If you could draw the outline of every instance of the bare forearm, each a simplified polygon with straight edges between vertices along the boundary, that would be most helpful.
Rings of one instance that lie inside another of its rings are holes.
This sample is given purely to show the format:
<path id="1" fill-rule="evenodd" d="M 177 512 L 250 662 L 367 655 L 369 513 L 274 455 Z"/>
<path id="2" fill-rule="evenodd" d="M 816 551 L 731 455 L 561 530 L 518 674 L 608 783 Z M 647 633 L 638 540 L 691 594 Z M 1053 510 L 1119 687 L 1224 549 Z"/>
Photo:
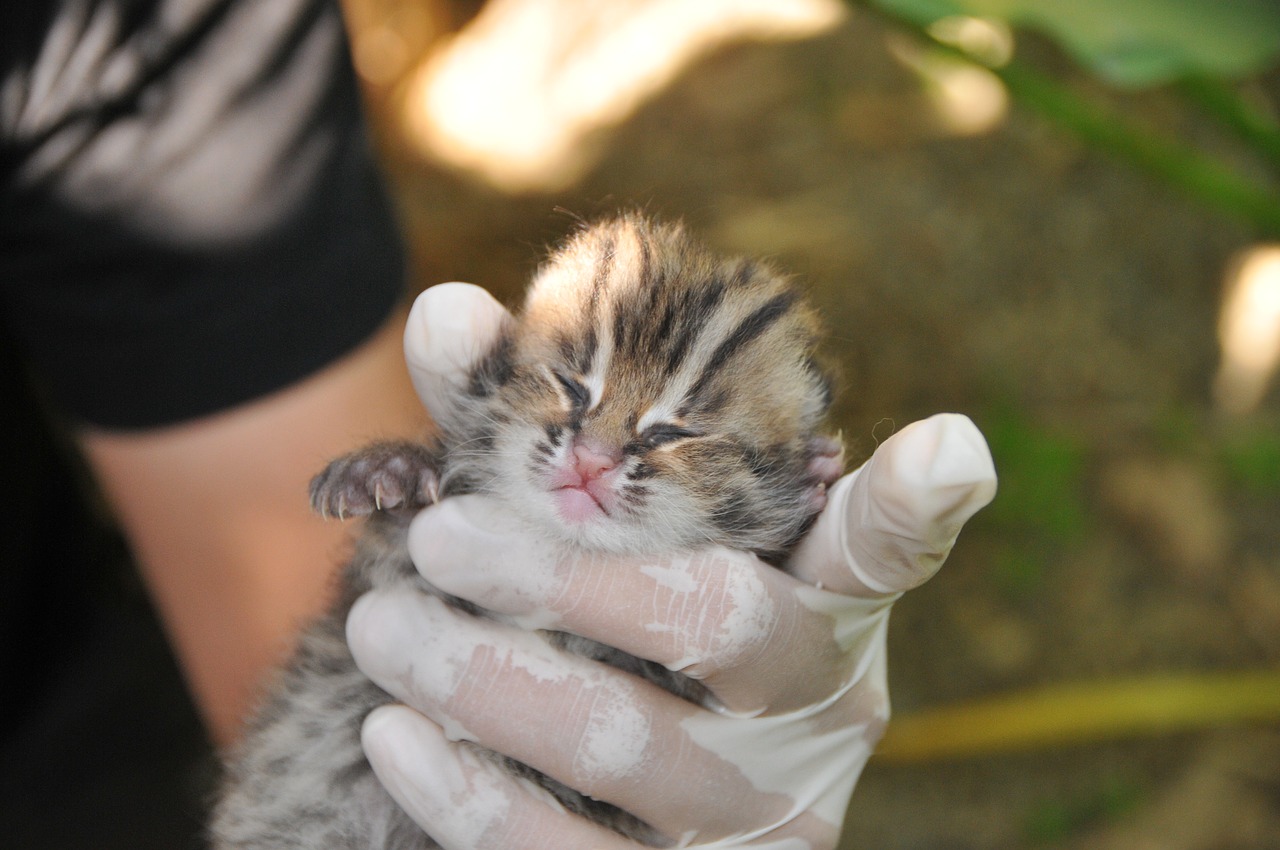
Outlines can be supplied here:
<path id="1" fill-rule="evenodd" d="M 79 441 L 128 538 L 215 743 L 230 744 L 263 674 L 288 651 L 298 626 L 323 608 L 332 571 L 345 544 L 346 529 L 311 516 L 306 501 L 307 482 L 330 457 L 374 437 L 421 436 L 428 425 L 409 383 L 401 352 L 402 316 L 398 316 L 362 348 L 302 383 L 247 405 L 176 427 L 133 433 L 83 432 Z"/>

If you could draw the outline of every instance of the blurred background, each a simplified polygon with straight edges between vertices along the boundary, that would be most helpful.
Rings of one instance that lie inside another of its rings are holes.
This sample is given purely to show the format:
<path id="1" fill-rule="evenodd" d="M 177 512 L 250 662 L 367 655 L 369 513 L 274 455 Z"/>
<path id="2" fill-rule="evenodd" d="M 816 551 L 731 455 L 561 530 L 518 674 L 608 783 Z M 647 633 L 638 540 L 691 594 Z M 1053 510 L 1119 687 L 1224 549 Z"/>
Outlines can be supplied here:
<path id="1" fill-rule="evenodd" d="M 1214 850 L 1280 848 L 1280 394 L 1272 377 L 1280 354 L 1280 11 L 1270 0 L 881 0 L 859 4 L 824 0 L 346 0 L 354 58 L 412 249 L 416 285 L 468 279 L 513 305 L 544 250 L 583 218 L 630 206 L 680 220 L 718 251 L 768 256 L 804 280 L 823 309 L 843 379 L 836 416 L 855 463 L 904 423 L 944 410 L 968 413 L 989 438 L 1000 476 L 997 500 L 969 524 L 941 574 L 897 604 L 889 636 L 895 722 L 854 795 L 843 848 L 1144 848 Z M 80 711 L 98 706 L 124 757 L 84 765 L 98 780 L 65 801 L 68 824 L 114 812 L 129 840 L 93 846 L 190 847 L 213 766 L 174 676 L 136 672 L 164 662 L 153 626 L 110 626 L 125 656 L 85 660 L 107 696 L 81 698 Z M 45 719 L 39 746 L 84 754 L 101 746 L 66 736 L 57 717 Z M 68 797 L 65 777 L 26 778 L 22 789 L 0 789 L 12 810 L 38 788 Z M 139 604 L 140 590 L 124 588 L 121 606 Z"/>

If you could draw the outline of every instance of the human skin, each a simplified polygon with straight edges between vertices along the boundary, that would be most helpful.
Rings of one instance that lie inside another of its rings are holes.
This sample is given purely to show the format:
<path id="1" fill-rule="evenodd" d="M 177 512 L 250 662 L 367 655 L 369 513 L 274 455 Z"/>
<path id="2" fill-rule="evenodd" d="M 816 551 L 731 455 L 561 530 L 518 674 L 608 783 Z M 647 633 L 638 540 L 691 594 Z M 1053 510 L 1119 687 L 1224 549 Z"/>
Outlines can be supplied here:
<path id="1" fill-rule="evenodd" d="M 220 747 L 232 744 L 266 674 L 289 654 L 298 628 L 326 608 L 335 572 L 349 541 L 351 528 L 314 517 L 306 500 L 308 481 L 330 458 L 373 439 L 422 438 L 430 424 L 411 387 L 402 354 L 404 315 L 399 312 L 362 346 L 320 372 L 271 395 L 210 416 L 164 428 L 125 432 L 80 430 L 78 442 L 124 532 L 213 742 Z"/>

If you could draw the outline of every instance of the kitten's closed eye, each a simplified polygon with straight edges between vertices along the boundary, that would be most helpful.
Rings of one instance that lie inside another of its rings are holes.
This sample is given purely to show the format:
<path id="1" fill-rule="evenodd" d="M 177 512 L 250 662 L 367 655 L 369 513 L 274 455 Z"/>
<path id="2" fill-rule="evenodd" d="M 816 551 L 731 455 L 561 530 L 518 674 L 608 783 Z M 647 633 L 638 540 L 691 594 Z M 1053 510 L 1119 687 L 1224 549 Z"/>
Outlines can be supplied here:
<path id="1" fill-rule="evenodd" d="M 555 371 L 554 376 L 563 389 L 572 410 L 579 413 L 587 410 L 591 402 L 590 392 L 586 386 L 580 382 Z"/>
<path id="2" fill-rule="evenodd" d="M 648 427 L 640 436 L 642 444 L 647 448 L 653 448 L 679 440 L 700 436 L 697 432 L 683 427 L 668 423 L 660 423 Z"/>

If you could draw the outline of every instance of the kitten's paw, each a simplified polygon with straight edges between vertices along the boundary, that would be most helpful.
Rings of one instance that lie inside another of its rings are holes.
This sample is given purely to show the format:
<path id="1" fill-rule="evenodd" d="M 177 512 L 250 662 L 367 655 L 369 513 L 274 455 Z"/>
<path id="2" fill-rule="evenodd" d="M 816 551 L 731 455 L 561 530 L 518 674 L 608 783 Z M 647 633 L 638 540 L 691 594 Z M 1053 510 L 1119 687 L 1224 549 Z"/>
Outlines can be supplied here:
<path id="1" fill-rule="evenodd" d="M 325 518 L 334 517 L 342 519 L 369 515 L 375 511 L 400 511 L 417 510 L 438 500 L 439 482 L 434 455 L 426 446 L 408 442 L 390 443 L 376 443 L 335 460 L 311 481 L 310 496 L 312 509 Z"/>
<path id="2" fill-rule="evenodd" d="M 810 439 L 808 447 L 809 456 L 808 467 L 808 474 L 814 482 L 810 491 L 809 497 L 814 513 L 819 512 L 825 507 L 827 499 L 827 488 L 840 478 L 844 470 L 844 451 L 843 446 L 838 439 L 816 435 Z"/>

